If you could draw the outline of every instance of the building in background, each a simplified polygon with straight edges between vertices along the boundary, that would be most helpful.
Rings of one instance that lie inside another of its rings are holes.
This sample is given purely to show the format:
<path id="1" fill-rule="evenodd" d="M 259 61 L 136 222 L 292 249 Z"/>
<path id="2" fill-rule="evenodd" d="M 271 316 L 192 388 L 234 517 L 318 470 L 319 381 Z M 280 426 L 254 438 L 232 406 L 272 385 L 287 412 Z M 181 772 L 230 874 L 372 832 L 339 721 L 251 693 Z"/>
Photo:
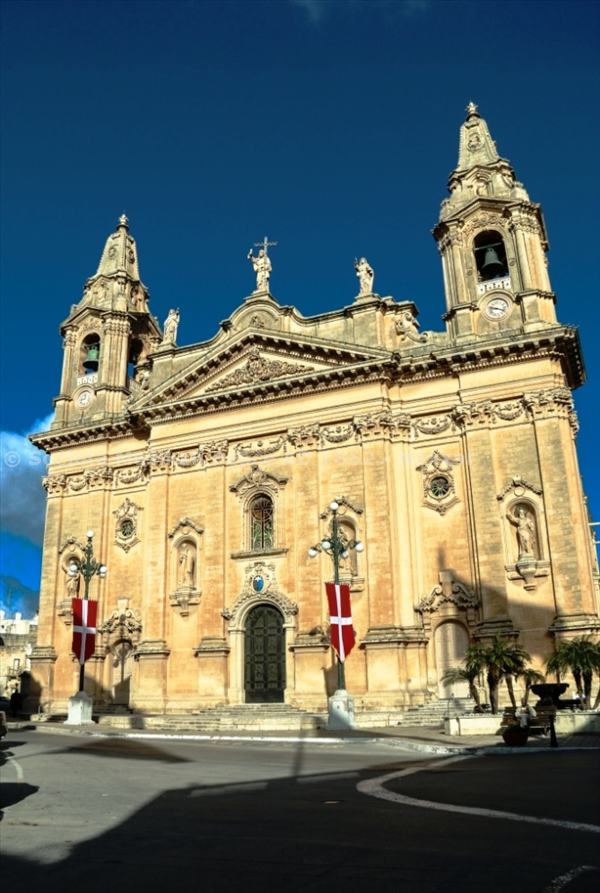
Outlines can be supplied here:
<path id="1" fill-rule="evenodd" d="M 38 620 L 37 616 L 32 619 L 24 619 L 20 613 L 16 612 L 13 618 L 7 618 L 4 611 L 0 611 L 0 697 L 9 698 L 15 690 L 19 691 L 25 699 L 30 694 L 31 664 L 31 655 L 37 640 Z"/>
<path id="2" fill-rule="evenodd" d="M 208 705 L 279 701 L 321 711 L 335 685 L 324 584 L 333 574 L 326 552 L 311 560 L 306 551 L 330 532 L 329 502 L 338 500 L 342 536 L 365 543 L 365 551 L 344 560 L 341 577 L 350 583 L 357 646 L 346 663 L 346 681 L 360 711 L 394 711 L 451 694 L 441 680 L 444 670 L 459 664 L 468 644 L 488 641 L 498 633 L 526 647 L 539 667 L 558 641 L 600 631 L 597 580 L 575 448 L 577 425 L 570 392 L 585 381 L 577 330 L 559 324 L 546 261 L 548 242 L 542 213 L 498 151 L 477 108 L 471 104 L 460 134 L 459 158 L 434 233 L 443 266 L 446 303 L 443 332 L 420 332 L 416 305 L 376 294 L 373 269 L 365 258 L 355 260 L 359 293 L 345 307 L 330 309 L 323 294 L 323 313 L 307 318 L 271 295 L 268 242 L 252 260 L 257 286 L 208 342 L 177 347 L 178 310 L 172 309 L 161 333 L 139 276 L 137 249 L 124 216 L 106 243 L 99 267 L 61 327 L 64 343 L 63 373 L 51 429 L 31 439 L 51 455 L 38 640 L 31 659 L 39 700 L 59 712 L 76 689 L 78 668 L 71 653 L 71 597 L 82 595 L 82 581 L 67 574 L 68 565 L 82 557 L 87 527 L 95 529 L 94 552 L 109 568 L 107 579 L 91 581 L 90 597 L 99 600 L 98 650 L 86 667 L 86 689 L 98 703 L 118 703 L 146 712 L 191 712 Z"/>

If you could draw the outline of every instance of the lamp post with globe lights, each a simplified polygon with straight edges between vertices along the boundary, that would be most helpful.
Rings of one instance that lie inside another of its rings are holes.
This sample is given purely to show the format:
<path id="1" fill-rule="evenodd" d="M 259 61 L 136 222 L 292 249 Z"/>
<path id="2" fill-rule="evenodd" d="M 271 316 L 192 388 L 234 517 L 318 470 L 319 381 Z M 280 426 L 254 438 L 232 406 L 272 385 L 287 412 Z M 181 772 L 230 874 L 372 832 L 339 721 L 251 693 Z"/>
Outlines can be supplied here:
<path id="1" fill-rule="evenodd" d="M 365 547 L 362 542 L 354 539 L 348 540 L 340 534 L 338 515 L 340 508 L 340 501 L 332 501 L 328 507 L 332 517 L 331 530 L 331 536 L 324 537 L 321 542 L 311 547 L 308 551 L 309 557 L 314 558 L 321 552 L 326 552 L 332 556 L 334 570 L 334 582 L 339 585 L 340 579 L 340 560 L 348 558 L 350 551 L 363 552 Z M 344 693 L 346 700 L 349 700 L 345 691 L 345 674 L 344 661 L 336 652 L 337 674 L 337 693 Z M 330 728 L 332 710 L 330 705 Z"/>
<path id="2" fill-rule="evenodd" d="M 83 601 L 89 601 L 89 594 L 90 582 L 95 575 L 104 580 L 107 573 L 107 567 L 102 563 L 94 558 L 93 551 L 93 541 L 94 533 L 91 529 L 86 532 L 87 540 L 82 560 L 74 559 L 67 568 L 68 577 L 74 578 L 79 575 L 83 578 L 84 584 Z M 84 687 L 85 675 L 85 660 L 81 658 L 80 663 L 79 686 L 77 694 L 69 700 L 69 714 L 67 722 L 78 724 L 84 722 L 91 722 L 92 701 L 85 693 Z M 83 630 L 81 634 L 85 636 L 86 630 Z"/>

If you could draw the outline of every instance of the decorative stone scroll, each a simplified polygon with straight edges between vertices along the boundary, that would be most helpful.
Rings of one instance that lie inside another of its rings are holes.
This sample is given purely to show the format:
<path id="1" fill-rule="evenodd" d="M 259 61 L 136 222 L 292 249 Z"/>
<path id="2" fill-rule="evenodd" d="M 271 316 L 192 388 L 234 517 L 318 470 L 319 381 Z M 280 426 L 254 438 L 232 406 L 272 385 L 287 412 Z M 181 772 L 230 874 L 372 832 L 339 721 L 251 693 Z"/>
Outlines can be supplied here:
<path id="1" fill-rule="evenodd" d="M 439 584 L 433 587 L 428 595 L 423 596 L 415 608 L 416 612 L 421 615 L 423 627 L 427 634 L 431 634 L 434 613 L 440 612 L 444 615 L 443 619 L 450 619 L 462 614 L 469 629 L 475 630 L 477 622 L 477 610 L 480 605 L 480 601 L 475 592 L 456 580 L 456 573 L 451 569 L 443 569 L 439 571 Z"/>
<path id="2" fill-rule="evenodd" d="M 403 310 L 397 317 L 395 323 L 396 331 L 399 336 L 399 340 L 400 344 L 411 342 L 423 344 L 431 340 L 431 332 L 418 333 L 419 324 L 410 310 Z"/>
<path id="3" fill-rule="evenodd" d="M 179 533 L 187 536 L 192 530 L 201 536 L 204 532 L 204 528 L 194 521 L 186 517 L 182 517 L 175 526 L 168 534 L 168 538 L 172 539 Z"/>
<path id="4" fill-rule="evenodd" d="M 434 586 L 428 595 L 422 597 L 415 610 L 422 614 L 427 613 L 432 613 L 439 610 L 441 604 L 446 603 L 450 603 L 454 605 L 459 609 L 464 610 L 477 607 L 480 603 L 476 596 L 472 591 L 468 590 L 460 583 L 452 582 L 449 586 L 445 584 Z"/>
<path id="5" fill-rule="evenodd" d="M 121 639 L 129 639 L 135 648 L 140 640 L 143 627 L 141 617 L 134 611 L 127 608 L 123 610 L 116 610 L 101 624 L 97 628 L 98 635 L 105 652 L 117 641 Z"/>
<path id="6" fill-rule="evenodd" d="M 253 491 L 263 490 L 271 493 L 277 496 L 280 489 L 288 482 L 288 478 L 283 478 L 262 470 L 259 468 L 258 464 L 252 464 L 250 472 L 241 478 L 234 484 L 229 487 L 230 491 L 236 493 L 241 499 Z"/>

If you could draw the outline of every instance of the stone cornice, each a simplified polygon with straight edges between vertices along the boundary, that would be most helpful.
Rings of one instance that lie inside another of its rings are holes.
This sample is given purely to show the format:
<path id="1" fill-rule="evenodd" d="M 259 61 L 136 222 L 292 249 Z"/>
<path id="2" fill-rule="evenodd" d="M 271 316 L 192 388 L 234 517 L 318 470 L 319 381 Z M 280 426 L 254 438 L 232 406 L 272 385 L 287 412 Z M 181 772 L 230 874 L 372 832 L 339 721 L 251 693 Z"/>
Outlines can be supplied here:
<path id="1" fill-rule="evenodd" d="M 543 357 L 559 360 L 571 390 L 584 382 L 585 375 L 577 328 L 557 326 L 532 333 L 504 333 L 494 339 L 476 340 L 464 345 L 451 344 L 434 348 L 429 344 L 393 351 L 377 351 L 383 358 L 330 367 L 294 377 L 289 376 L 245 386 L 197 395 L 191 398 L 167 399 L 164 393 L 160 402 L 144 405 L 143 399 L 129 405 L 128 415 L 97 422 L 71 425 L 62 429 L 30 435 L 31 443 L 48 453 L 71 445 L 126 438 L 137 431 L 148 437 L 151 424 L 216 413 L 235 407 L 286 400 L 296 396 L 345 389 L 360 383 L 381 382 L 388 385 L 444 378 L 466 372 L 535 361 Z M 343 346 L 338 349 L 345 354 Z"/>
<path id="2" fill-rule="evenodd" d="M 34 446 L 48 453 L 70 446 L 85 443 L 93 443 L 127 438 L 140 429 L 138 424 L 132 424 L 131 418 L 124 416 L 92 424 L 87 423 L 70 425 L 63 428 L 29 435 L 28 438 Z"/>
<path id="3" fill-rule="evenodd" d="M 156 388 L 130 404 L 130 408 L 133 413 L 146 411 L 153 405 L 187 399 L 186 392 L 208 380 L 220 368 L 226 368 L 228 361 L 245 358 L 251 348 L 259 348 L 266 353 L 278 352 L 282 359 L 297 359 L 301 361 L 318 361 L 328 364 L 333 370 L 360 365 L 365 362 L 384 361 L 389 354 L 388 350 L 301 335 L 287 335 L 283 333 L 245 331 L 239 339 L 230 344 L 215 344 L 210 350 L 198 352 L 199 346 L 176 349 L 177 356 L 189 354 L 192 367 L 185 372 L 177 371 Z M 223 388 L 219 395 L 232 390 L 240 390 L 240 385 L 234 384 L 232 388 Z M 261 382 L 262 387 L 271 382 Z M 275 381 L 285 380 L 289 375 Z"/>

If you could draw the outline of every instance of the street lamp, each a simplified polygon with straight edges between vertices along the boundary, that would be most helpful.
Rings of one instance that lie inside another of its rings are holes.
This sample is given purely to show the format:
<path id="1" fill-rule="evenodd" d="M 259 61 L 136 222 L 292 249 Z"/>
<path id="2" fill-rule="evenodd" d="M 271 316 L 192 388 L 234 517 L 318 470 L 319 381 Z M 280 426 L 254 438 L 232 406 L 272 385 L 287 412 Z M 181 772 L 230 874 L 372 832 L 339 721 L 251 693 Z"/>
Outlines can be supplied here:
<path id="1" fill-rule="evenodd" d="M 89 595 L 89 587 L 91 579 L 96 575 L 103 579 L 107 576 L 107 567 L 98 561 L 93 556 L 93 542 L 94 533 L 91 529 L 86 532 L 87 539 L 87 543 L 84 549 L 84 558 L 81 560 L 74 559 L 68 568 L 68 575 L 73 578 L 79 574 L 83 577 L 84 583 L 84 592 L 83 599 L 88 601 Z M 84 692 L 84 679 L 85 665 L 83 661 L 80 666 L 79 688 L 78 692 Z"/>
<path id="2" fill-rule="evenodd" d="M 334 581 L 337 585 L 340 581 L 339 568 L 340 560 L 348 557 L 350 549 L 359 553 L 365 550 L 362 542 L 352 539 L 348 541 L 340 536 L 338 518 L 338 513 L 340 506 L 337 501 L 332 501 L 329 506 L 332 517 L 332 536 L 324 538 L 317 544 L 309 549 L 308 553 L 311 558 L 316 557 L 321 550 L 332 555 L 334 569 Z M 337 687 L 339 691 L 345 691 L 345 677 L 344 662 L 336 653 L 338 683 Z"/>

